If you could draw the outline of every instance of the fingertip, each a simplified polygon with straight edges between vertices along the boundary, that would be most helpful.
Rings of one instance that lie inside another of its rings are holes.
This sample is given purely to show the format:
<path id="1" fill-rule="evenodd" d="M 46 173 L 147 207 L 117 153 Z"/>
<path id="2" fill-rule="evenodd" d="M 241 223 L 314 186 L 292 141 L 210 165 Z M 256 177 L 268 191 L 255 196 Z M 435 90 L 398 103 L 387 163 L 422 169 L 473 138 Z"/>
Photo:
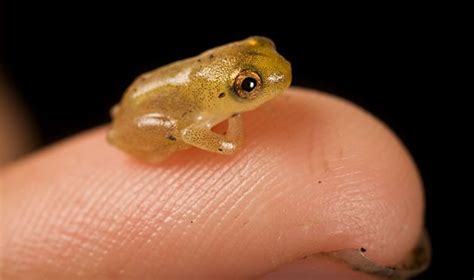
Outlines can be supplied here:
<path id="1" fill-rule="evenodd" d="M 19 248 L 29 239 L 29 250 L 57 261 L 56 265 L 45 263 L 43 258 L 28 261 L 30 268 L 45 271 L 51 275 L 62 273 L 61 266 L 69 257 L 75 261 L 69 265 L 69 272 L 95 273 L 123 271 L 122 277 L 179 275 L 233 275 L 237 277 L 261 275 L 305 256 L 338 249 L 366 247 L 368 256 L 380 263 L 390 264 L 399 262 L 414 245 L 422 227 L 423 199 L 420 180 L 410 156 L 391 131 L 369 114 L 348 102 L 328 95 L 300 89 L 293 89 L 279 99 L 243 116 L 246 137 L 243 149 L 234 156 L 228 157 L 194 149 L 179 152 L 157 166 L 146 165 L 105 143 L 105 128 L 96 129 L 55 145 L 11 167 L 5 173 L 5 187 L 9 192 L 5 207 L 9 212 L 3 222 L 12 222 L 5 234 L 10 242 L 6 249 L 12 253 L 7 259 L 12 268 L 28 255 Z"/>

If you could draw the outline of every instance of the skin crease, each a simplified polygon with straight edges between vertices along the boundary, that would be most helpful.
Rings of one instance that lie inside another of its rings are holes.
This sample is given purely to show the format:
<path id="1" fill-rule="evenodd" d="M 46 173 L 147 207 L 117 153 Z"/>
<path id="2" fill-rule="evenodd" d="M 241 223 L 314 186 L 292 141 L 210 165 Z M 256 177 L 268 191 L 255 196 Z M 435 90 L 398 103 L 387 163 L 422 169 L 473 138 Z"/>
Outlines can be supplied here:
<path id="1" fill-rule="evenodd" d="M 1 197 L 1 229 L 0 266 L 1 276 L 6 279 L 68 278 L 109 279 L 144 279 L 192 277 L 199 278 L 253 278 L 262 276 L 284 265 L 322 251 L 364 247 L 368 257 L 382 264 L 394 264 L 400 262 L 417 241 L 422 229 L 424 204 L 421 183 L 416 168 L 406 150 L 388 129 L 370 115 L 347 102 L 329 95 L 294 88 L 255 111 L 243 114 L 245 141 L 242 149 L 234 156 L 224 156 L 197 149 L 190 149 L 176 153 L 158 166 L 145 165 L 116 150 L 104 141 L 105 128 L 92 130 L 43 150 L 0 171 Z M 313 257 L 309 263 L 314 275 L 331 275 L 340 279 L 353 279 L 355 273 L 344 266 Z M 374 279 L 358 273 L 359 279 Z"/>

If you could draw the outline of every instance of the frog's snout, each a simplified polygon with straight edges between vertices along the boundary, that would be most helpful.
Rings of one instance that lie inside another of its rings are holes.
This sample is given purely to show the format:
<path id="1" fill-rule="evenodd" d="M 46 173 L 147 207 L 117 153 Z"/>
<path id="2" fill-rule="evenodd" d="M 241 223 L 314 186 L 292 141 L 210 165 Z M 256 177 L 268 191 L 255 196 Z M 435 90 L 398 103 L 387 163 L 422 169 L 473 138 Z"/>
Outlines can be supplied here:
<path id="1" fill-rule="evenodd" d="M 282 57 L 281 56 L 281 61 L 277 70 L 268 77 L 268 81 L 272 83 L 283 90 L 289 87 L 291 83 L 292 79 L 292 73 L 291 64 L 286 60 Z"/>
<path id="2" fill-rule="evenodd" d="M 284 62 L 284 71 L 283 69 L 284 77 L 284 85 L 285 89 L 289 87 L 291 83 L 292 79 L 292 71 L 291 64 L 283 58 Z"/>

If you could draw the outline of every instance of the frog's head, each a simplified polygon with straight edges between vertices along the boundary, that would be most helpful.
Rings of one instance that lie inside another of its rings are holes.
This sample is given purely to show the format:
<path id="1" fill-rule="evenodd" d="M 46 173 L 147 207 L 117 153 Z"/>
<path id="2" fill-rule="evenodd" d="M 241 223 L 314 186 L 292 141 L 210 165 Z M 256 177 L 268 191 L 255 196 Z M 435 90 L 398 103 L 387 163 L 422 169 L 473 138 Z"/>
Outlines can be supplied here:
<path id="1" fill-rule="evenodd" d="M 218 80 L 212 86 L 218 88 L 218 92 L 211 91 L 211 96 L 207 96 L 205 109 L 212 112 L 222 114 L 243 112 L 253 109 L 281 94 L 290 85 L 292 76 L 290 63 L 277 52 L 274 43 L 268 38 L 255 36 L 247 39 L 226 45 L 210 50 L 203 54 L 204 59 L 211 57 L 214 61 L 210 62 L 209 68 L 210 72 L 218 73 Z"/>

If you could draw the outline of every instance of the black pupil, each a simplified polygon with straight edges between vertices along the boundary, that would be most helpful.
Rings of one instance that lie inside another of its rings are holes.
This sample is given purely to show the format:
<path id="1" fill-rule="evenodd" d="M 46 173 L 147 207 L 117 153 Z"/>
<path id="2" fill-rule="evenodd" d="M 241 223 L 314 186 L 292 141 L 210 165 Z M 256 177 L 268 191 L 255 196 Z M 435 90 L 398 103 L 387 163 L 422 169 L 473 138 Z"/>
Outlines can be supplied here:
<path id="1" fill-rule="evenodd" d="M 242 89 L 248 92 L 250 92 L 256 87 L 257 83 L 258 82 L 254 79 L 250 77 L 248 77 L 243 80 L 241 85 Z"/>

